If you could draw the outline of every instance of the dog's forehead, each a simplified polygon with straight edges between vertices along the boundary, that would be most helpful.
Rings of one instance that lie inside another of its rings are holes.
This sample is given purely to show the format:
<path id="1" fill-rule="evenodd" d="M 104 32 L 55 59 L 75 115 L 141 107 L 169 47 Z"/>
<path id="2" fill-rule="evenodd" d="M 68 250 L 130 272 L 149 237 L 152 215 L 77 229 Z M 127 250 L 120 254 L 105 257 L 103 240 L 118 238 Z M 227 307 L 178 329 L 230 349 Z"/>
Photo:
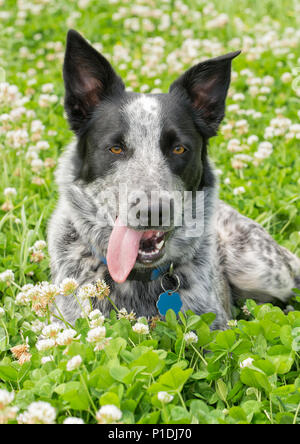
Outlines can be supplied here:
<path id="1" fill-rule="evenodd" d="M 126 117 L 130 122 L 136 122 L 144 123 L 154 121 L 159 121 L 161 113 L 161 104 L 157 98 L 149 95 L 143 94 L 133 98 L 128 102 L 123 107 L 122 111 Z"/>
<path id="2" fill-rule="evenodd" d="M 157 146 L 160 138 L 162 126 L 162 114 L 161 105 L 158 99 L 155 97 L 142 94 L 133 98 L 122 107 L 122 114 L 126 121 L 128 130 L 125 138 L 126 142 L 133 145 L 137 143 Z"/>

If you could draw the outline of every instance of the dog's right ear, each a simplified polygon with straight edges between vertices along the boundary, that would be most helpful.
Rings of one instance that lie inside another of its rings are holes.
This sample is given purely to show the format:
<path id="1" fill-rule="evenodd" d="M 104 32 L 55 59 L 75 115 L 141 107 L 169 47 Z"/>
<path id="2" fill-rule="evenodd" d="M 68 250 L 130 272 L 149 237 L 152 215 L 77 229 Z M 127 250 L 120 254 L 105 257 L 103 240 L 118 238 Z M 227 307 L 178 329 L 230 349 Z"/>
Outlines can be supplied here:
<path id="1" fill-rule="evenodd" d="M 115 72 L 109 62 L 98 52 L 76 31 L 70 30 L 67 36 L 67 41 L 63 72 L 65 87 L 65 108 L 71 128 L 78 134 L 90 118 L 95 109 L 105 97 L 109 97 L 113 95 L 122 93 L 125 87 L 121 79 Z"/>

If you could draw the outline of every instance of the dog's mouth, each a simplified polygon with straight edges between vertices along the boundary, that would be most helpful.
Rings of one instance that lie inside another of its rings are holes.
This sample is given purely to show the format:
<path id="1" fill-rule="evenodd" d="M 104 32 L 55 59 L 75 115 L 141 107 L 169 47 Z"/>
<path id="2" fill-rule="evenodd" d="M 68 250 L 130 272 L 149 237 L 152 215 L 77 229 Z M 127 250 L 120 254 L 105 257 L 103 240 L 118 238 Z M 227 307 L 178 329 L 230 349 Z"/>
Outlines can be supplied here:
<path id="1" fill-rule="evenodd" d="M 145 266 L 149 267 L 157 262 L 164 255 L 164 248 L 166 241 L 169 236 L 170 232 L 151 230 L 144 231 L 136 230 L 122 224 L 119 216 L 116 220 L 111 234 L 109 240 L 107 252 L 107 263 L 109 272 L 112 278 L 116 282 L 121 283 L 125 282 L 131 271 L 137 262 Z"/>
<path id="2" fill-rule="evenodd" d="M 151 264 L 159 259 L 163 255 L 163 251 L 165 243 L 167 236 L 166 232 L 150 230 L 145 232 L 144 232 L 140 241 L 139 246 L 137 261 L 143 264 L 147 265 Z"/>

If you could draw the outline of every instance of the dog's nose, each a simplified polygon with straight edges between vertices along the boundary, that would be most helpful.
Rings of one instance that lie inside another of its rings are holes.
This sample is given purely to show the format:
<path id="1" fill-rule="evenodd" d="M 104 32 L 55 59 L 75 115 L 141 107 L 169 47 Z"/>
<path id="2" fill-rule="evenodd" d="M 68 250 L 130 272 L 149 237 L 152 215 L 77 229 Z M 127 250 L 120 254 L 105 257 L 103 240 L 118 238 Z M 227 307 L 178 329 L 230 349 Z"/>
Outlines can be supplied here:
<path id="1" fill-rule="evenodd" d="M 153 229 L 164 228 L 166 230 L 172 226 L 174 217 L 174 204 L 172 200 L 163 199 L 155 200 L 157 199 L 151 200 L 146 205 L 141 203 L 141 201 L 138 201 L 131 205 L 130 211 L 131 215 L 131 221 L 129 218 L 129 224 L 134 226 L 134 225 L 142 228 Z"/>

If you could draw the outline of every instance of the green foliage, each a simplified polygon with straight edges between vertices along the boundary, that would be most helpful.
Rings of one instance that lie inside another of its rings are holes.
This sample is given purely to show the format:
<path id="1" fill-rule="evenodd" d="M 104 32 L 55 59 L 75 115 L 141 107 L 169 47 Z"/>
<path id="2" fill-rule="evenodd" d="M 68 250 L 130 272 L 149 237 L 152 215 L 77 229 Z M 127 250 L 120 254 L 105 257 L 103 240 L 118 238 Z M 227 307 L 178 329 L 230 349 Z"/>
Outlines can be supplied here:
<path id="1" fill-rule="evenodd" d="M 168 311 L 165 321 L 158 321 L 148 334 L 132 340 L 132 330 L 129 320 L 129 333 L 126 338 L 116 337 L 110 340 L 103 350 L 96 351 L 80 337 L 67 346 L 56 346 L 49 351 L 39 352 L 34 348 L 38 337 L 24 327 L 23 319 L 18 320 L 18 326 L 33 355 L 30 361 L 21 366 L 3 351 L 0 363 L 0 387 L 16 391 L 15 405 L 23 410 L 35 399 L 46 401 L 56 408 L 58 423 L 68 416 L 82 417 L 88 423 L 95 423 L 95 415 L 101 406 L 114 405 L 122 411 L 122 423 L 167 423 L 171 424 L 190 423 L 299 423 L 300 383 L 299 373 L 300 357 L 294 346 L 299 342 L 300 312 L 295 311 L 286 315 L 279 309 L 269 304 L 254 307 L 252 317 L 247 321 L 241 320 L 233 327 L 225 331 L 210 331 L 207 316 L 197 316 L 190 311 L 177 320 L 174 312 Z M 119 330 L 119 321 L 116 316 L 112 316 L 104 321 L 106 330 L 112 333 Z M 83 358 L 80 366 L 69 371 L 67 365 L 70 359 L 79 355 Z M 196 331 L 199 339 L 190 345 L 184 336 L 190 331 Z M 6 313 L 5 323 L 8 333 L 14 320 Z M 172 399 L 165 403 L 160 400 L 160 392 L 166 392 Z M 53 360 L 41 365 L 41 359 L 46 356 L 53 356 Z M 76 330 L 80 334 L 82 323 L 78 323 Z M 276 330 L 271 328 L 270 323 L 280 327 Z M 5 350 L 9 350 L 13 343 L 8 343 Z M 179 347 L 177 338 L 182 338 Z"/>

